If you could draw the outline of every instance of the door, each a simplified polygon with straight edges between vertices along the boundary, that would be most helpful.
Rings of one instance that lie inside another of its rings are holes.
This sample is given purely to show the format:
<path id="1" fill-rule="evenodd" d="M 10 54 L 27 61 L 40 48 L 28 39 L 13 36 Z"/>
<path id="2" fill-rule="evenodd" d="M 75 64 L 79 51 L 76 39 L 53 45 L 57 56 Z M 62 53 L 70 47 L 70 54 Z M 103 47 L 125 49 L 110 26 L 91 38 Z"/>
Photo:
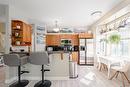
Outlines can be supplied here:
<path id="1" fill-rule="evenodd" d="M 93 52 L 94 54 L 93 45 L 93 39 L 80 39 L 80 49 L 79 56 L 80 54 L 79 63 L 81 65 L 93 65 L 94 63 L 94 56 Z"/>

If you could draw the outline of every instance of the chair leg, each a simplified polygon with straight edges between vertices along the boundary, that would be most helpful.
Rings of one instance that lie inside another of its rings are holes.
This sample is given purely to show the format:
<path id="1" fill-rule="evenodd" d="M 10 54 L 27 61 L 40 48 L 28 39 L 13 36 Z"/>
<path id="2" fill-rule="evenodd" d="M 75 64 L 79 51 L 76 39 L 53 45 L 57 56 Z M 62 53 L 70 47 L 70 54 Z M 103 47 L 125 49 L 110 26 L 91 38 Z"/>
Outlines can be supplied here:
<path id="1" fill-rule="evenodd" d="M 18 66 L 18 81 L 20 84 L 21 78 L 21 66 Z"/>
<path id="2" fill-rule="evenodd" d="M 99 68 L 99 64 L 98 63 L 96 67 L 97 67 L 98 70 Z"/>
<path id="3" fill-rule="evenodd" d="M 124 78 L 123 74 L 124 73 L 120 72 L 121 73 L 122 81 L 123 87 L 125 87 Z"/>
<path id="4" fill-rule="evenodd" d="M 42 83 L 44 83 L 44 65 L 42 65 Z"/>
<path id="5" fill-rule="evenodd" d="M 33 86 L 36 87 L 50 87 L 51 85 L 51 81 L 47 80 L 44 80 L 44 74 L 45 70 L 44 69 L 44 65 L 42 65 L 42 71 L 41 69 L 42 73 L 42 80 L 38 82 Z M 48 71 L 48 70 L 47 69 L 47 71 Z"/>
<path id="6" fill-rule="evenodd" d="M 102 69 L 102 64 L 101 62 L 99 69 L 100 72 Z"/>
<path id="7" fill-rule="evenodd" d="M 112 80 L 114 78 L 117 73 L 116 71 L 115 74 L 109 79 Z"/>
<path id="8" fill-rule="evenodd" d="M 130 85 L 130 82 L 128 78 L 124 72 L 122 72 L 124 76 Z"/>
<path id="9" fill-rule="evenodd" d="M 107 65 L 104 64 L 104 69 L 108 71 L 108 69 Z"/>
<path id="10" fill-rule="evenodd" d="M 27 80 L 21 80 L 21 66 L 18 66 L 18 81 L 17 81 L 9 86 L 10 87 L 23 87 L 28 86 L 26 85 L 30 82 Z"/>
<path id="11" fill-rule="evenodd" d="M 106 65 L 104 63 L 103 65 L 103 69 L 105 70 L 106 69 Z"/>
<path id="12" fill-rule="evenodd" d="M 117 78 L 119 74 L 119 71 L 117 71 L 117 73 L 115 77 Z"/>

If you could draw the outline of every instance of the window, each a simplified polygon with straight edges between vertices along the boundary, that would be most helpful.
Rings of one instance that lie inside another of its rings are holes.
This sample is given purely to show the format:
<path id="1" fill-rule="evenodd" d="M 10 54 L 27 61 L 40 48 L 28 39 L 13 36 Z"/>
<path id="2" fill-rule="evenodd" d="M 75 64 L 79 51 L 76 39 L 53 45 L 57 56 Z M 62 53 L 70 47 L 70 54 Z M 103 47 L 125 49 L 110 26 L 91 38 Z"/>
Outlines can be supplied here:
<path id="1" fill-rule="evenodd" d="M 130 52 L 129 48 L 130 38 L 130 29 L 127 27 L 123 27 L 125 28 L 121 28 L 119 32 L 120 36 L 121 36 L 121 40 L 119 44 L 112 44 L 111 49 L 111 55 L 114 56 L 127 56 L 125 57 L 129 56 L 129 52 Z"/>
<path id="2" fill-rule="evenodd" d="M 128 56 L 129 54 L 129 40 L 121 40 L 120 44 L 121 48 L 120 46 L 120 52 L 121 52 L 120 56 Z"/>

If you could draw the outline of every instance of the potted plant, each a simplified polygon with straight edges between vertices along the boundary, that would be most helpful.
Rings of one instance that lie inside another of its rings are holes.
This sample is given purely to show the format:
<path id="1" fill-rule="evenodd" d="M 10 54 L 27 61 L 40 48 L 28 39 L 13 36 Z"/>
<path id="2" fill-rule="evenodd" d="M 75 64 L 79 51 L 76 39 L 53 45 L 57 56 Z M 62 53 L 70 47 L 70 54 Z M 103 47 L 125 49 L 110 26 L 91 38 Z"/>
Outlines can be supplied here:
<path id="1" fill-rule="evenodd" d="M 120 35 L 116 34 L 112 34 L 114 35 L 109 36 L 109 42 L 112 44 L 118 44 L 119 43 L 121 38 Z"/>

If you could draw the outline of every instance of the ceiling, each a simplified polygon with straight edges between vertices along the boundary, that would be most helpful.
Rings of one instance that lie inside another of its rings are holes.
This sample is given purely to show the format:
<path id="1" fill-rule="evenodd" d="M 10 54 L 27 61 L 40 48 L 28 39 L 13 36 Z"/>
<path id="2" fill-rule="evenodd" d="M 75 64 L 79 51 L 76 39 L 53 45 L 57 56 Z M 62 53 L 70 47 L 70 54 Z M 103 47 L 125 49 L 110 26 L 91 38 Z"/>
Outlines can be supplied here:
<path id="1" fill-rule="evenodd" d="M 12 0 L 13 2 L 12 4 L 16 6 L 16 8 L 18 8 L 25 12 L 30 18 L 38 20 L 45 22 L 50 25 L 54 25 L 54 21 L 57 20 L 58 20 L 60 25 L 63 26 L 79 26 L 77 27 L 84 26 L 89 26 L 97 20 L 93 20 L 93 19 L 90 14 L 95 11 L 101 11 L 103 12 L 102 16 L 103 15 L 113 8 L 115 6 L 124 0 Z"/>

